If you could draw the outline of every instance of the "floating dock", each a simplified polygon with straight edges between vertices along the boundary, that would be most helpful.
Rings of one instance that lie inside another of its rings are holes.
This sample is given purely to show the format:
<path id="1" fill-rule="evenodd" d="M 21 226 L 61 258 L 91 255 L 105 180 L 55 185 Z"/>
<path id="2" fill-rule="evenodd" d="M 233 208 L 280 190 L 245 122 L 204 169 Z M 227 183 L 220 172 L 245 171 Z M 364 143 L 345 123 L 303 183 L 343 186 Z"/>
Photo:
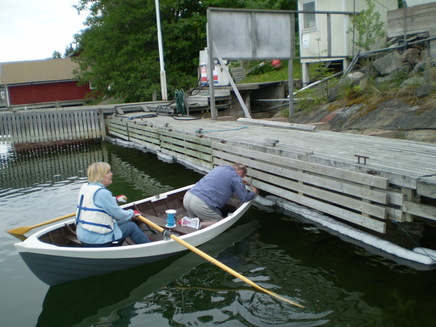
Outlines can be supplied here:
<path id="1" fill-rule="evenodd" d="M 206 119 L 191 119 L 160 116 L 152 118 L 111 117 L 107 121 L 108 135 L 134 143 L 149 151 L 168 156 L 179 162 L 198 168 L 207 172 L 217 165 L 239 162 L 248 165 L 248 174 L 255 186 L 266 192 L 314 209 L 361 227 L 383 234 L 387 232 L 387 221 L 411 222 L 418 218 L 434 222 L 436 218 L 436 146 L 430 143 L 418 142 L 315 130 L 315 126 L 247 119 L 240 118 L 236 121 L 214 121 Z"/>
<path id="2" fill-rule="evenodd" d="M 88 137 L 99 138 L 105 135 L 120 140 L 144 151 L 152 152 L 161 157 L 206 173 L 217 165 L 241 162 L 248 166 L 248 177 L 261 192 L 315 210 L 351 227 L 387 240 L 398 231 L 398 225 L 405 229 L 413 223 L 430 227 L 434 232 L 436 225 L 436 145 L 432 143 L 341 133 L 319 130 L 313 125 L 304 125 L 253 119 L 222 117 L 218 120 L 202 119 L 189 116 L 178 116 L 164 112 L 152 114 L 144 111 L 116 113 L 116 108 L 100 108 L 91 115 L 87 113 L 70 113 L 69 126 L 77 126 L 66 130 L 65 134 L 68 139 L 75 138 L 73 131 L 78 131 Z M 94 117 L 88 125 L 93 132 L 87 134 L 80 126 L 80 114 L 84 117 Z M 8 120 L 3 119 L 9 124 L 19 115 L 10 112 Z M 37 129 L 43 120 L 32 118 Z M 405 238 L 409 249 L 418 246 Z M 24 132 L 18 135 L 29 135 L 34 138 L 39 134 Z M 30 130 L 30 122 L 20 129 Z M 414 234 L 417 244 L 422 235 Z M 39 142 L 47 140 L 42 132 Z M 11 135 L 16 132 L 11 128 Z M 61 117 L 59 112 L 56 117 Z"/>

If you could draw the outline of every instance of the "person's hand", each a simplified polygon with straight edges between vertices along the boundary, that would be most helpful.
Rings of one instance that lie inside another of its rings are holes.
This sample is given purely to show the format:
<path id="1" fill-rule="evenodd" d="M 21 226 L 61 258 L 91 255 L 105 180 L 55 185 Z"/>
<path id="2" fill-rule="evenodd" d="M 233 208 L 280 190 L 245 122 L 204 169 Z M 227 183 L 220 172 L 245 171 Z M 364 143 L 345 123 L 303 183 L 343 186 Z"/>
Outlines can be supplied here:
<path id="1" fill-rule="evenodd" d="M 242 180 L 243 184 L 250 187 L 253 193 L 258 194 L 259 190 L 251 184 L 245 179 L 243 178 Z"/>
<path id="2" fill-rule="evenodd" d="M 116 196 L 116 199 L 118 203 L 126 203 L 127 201 L 127 197 L 124 195 L 118 195 L 120 196 Z"/>
<path id="3" fill-rule="evenodd" d="M 134 217 L 137 217 L 141 215 L 141 213 L 139 211 L 135 210 L 134 211 Z"/>

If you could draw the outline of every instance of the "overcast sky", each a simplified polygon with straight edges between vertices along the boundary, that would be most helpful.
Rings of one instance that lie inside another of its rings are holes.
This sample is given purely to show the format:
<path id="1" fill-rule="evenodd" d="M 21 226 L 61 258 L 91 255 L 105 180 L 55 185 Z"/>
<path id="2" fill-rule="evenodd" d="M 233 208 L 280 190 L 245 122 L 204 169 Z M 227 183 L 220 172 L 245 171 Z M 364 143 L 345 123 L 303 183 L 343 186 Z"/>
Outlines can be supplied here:
<path id="1" fill-rule="evenodd" d="M 84 28 L 83 22 L 86 18 L 86 12 L 78 15 L 77 10 L 72 7 L 80 1 L 77 0 L 0 0 L 0 62 L 35 60 L 51 58 L 54 51 L 59 51 L 63 55 L 67 46 L 74 41 L 72 36 Z"/>

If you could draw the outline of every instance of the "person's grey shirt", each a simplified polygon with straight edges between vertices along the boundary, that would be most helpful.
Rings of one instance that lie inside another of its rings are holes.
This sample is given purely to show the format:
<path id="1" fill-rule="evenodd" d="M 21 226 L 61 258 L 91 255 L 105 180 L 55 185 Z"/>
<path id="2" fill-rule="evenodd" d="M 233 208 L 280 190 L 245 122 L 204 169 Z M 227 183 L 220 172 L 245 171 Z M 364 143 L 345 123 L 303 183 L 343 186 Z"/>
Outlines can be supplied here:
<path id="1" fill-rule="evenodd" d="M 245 202 L 252 200 L 256 194 L 248 190 L 247 190 L 241 178 L 233 167 L 228 165 L 216 167 L 192 187 L 189 191 L 201 199 L 216 212 L 221 214 L 220 208 L 224 206 L 227 202 L 234 194 L 238 197 L 240 201 Z"/>

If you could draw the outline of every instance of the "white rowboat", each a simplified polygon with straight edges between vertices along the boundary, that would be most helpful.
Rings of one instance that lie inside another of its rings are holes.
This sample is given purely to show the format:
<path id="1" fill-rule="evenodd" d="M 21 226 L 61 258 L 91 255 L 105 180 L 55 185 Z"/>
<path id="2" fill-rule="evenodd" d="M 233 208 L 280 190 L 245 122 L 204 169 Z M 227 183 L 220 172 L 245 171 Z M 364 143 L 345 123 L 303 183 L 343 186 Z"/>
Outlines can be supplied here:
<path id="1" fill-rule="evenodd" d="M 122 246 L 98 248 L 82 247 L 75 234 L 74 218 L 65 222 L 59 223 L 43 229 L 35 233 L 22 242 L 14 244 L 17 250 L 29 268 L 40 280 L 49 285 L 54 285 L 120 270 L 124 270 L 137 266 L 157 261 L 187 250 L 183 245 L 151 229 L 143 222 L 136 222 L 139 226 L 153 242 L 135 245 L 127 238 Z M 251 205 L 252 201 L 243 203 L 233 197 L 222 210 L 226 218 L 208 227 L 199 230 L 188 227 L 178 225 L 171 230 L 181 239 L 195 247 L 199 246 L 218 236 L 238 221 Z M 143 216 L 162 227 L 166 226 L 167 209 L 176 209 L 176 218 L 187 216 L 182 204 L 184 195 L 193 185 L 185 187 L 124 205 L 121 207 L 139 210 Z"/>

